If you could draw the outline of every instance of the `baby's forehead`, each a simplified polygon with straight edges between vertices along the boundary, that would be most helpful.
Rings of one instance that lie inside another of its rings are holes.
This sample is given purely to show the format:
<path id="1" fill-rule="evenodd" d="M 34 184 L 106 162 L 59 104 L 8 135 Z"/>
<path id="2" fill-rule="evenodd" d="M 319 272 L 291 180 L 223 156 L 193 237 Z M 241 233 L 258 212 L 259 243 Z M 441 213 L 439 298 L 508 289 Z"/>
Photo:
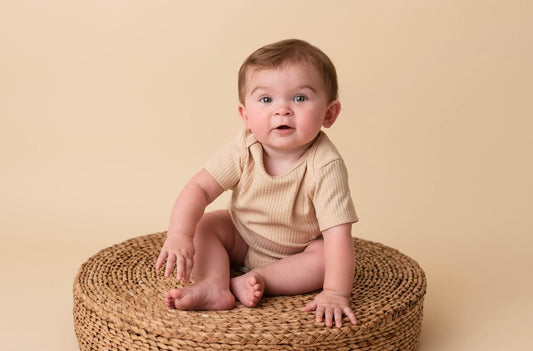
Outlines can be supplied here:
<path id="1" fill-rule="evenodd" d="M 305 61 L 302 60 L 298 61 L 285 61 L 280 64 L 276 65 L 263 66 L 261 65 L 252 65 L 246 69 L 246 76 L 250 77 L 259 72 L 277 72 L 294 68 L 305 70 L 313 71 L 319 74 L 319 69 L 314 65 Z"/>
<path id="2" fill-rule="evenodd" d="M 277 79 L 281 76 L 283 80 L 289 76 L 290 81 L 285 80 L 286 85 L 301 84 L 315 86 L 316 90 L 324 89 L 324 79 L 316 67 L 307 63 L 287 63 L 273 67 L 263 67 L 259 66 L 251 67 L 246 73 L 246 88 L 248 89 L 257 84 L 262 84 L 270 82 L 274 84 L 281 82 Z"/>

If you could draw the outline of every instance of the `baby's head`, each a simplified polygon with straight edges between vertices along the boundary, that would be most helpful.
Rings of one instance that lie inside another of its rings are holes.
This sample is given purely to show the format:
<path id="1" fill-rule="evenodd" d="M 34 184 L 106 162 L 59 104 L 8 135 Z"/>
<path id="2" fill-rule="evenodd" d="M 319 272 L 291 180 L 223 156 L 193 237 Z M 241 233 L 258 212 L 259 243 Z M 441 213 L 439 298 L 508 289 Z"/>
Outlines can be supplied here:
<path id="1" fill-rule="evenodd" d="M 296 39 L 287 39 L 260 48 L 251 54 L 244 62 L 239 70 L 238 79 L 238 90 L 240 103 L 244 105 L 246 90 L 246 75 L 252 70 L 264 70 L 275 69 L 287 64 L 308 64 L 315 68 L 319 73 L 323 80 L 328 102 L 335 101 L 338 97 L 338 87 L 336 71 L 334 65 L 326 54 L 314 46 L 304 41 Z"/>

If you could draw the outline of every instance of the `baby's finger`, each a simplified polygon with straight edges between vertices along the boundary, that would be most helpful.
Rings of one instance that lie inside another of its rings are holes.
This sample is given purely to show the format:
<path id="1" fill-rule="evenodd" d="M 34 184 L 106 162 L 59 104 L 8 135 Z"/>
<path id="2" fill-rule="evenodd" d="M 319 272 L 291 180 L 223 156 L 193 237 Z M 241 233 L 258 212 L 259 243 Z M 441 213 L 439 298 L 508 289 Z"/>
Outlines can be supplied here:
<path id="1" fill-rule="evenodd" d="M 335 308 L 334 312 L 335 326 L 339 328 L 343 326 L 342 325 L 343 311 L 339 308 Z"/>
<path id="2" fill-rule="evenodd" d="M 302 309 L 303 312 L 309 312 L 315 310 L 317 308 L 317 304 L 314 299 L 313 301 L 310 302 L 304 307 Z"/>
<path id="3" fill-rule="evenodd" d="M 176 256 L 172 254 L 169 254 L 167 258 L 167 262 L 166 266 L 165 275 L 164 273 L 165 278 L 169 278 L 176 260 Z"/>
<path id="4" fill-rule="evenodd" d="M 177 271 L 176 276 L 178 281 L 182 281 L 183 279 L 185 267 L 185 260 L 183 256 L 182 255 L 178 255 L 176 259 L 176 265 Z"/>
<path id="5" fill-rule="evenodd" d="M 316 322 L 321 323 L 323 320 L 324 315 L 325 311 L 325 307 L 320 305 L 317 305 L 316 311 L 315 316 L 316 314 Z"/>
<path id="6" fill-rule="evenodd" d="M 192 259 L 186 259 L 185 262 L 186 262 L 184 276 L 184 283 L 190 283 L 191 278 L 192 270 L 194 263 Z"/>
<path id="7" fill-rule="evenodd" d="M 344 314 L 349 318 L 352 324 L 357 324 L 357 321 L 355 316 L 352 310 L 348 307 L 344 307 L 343 310 Z"/>
<path id="8" fill-rule="evenodd" d="M 325 324 L 327 327 L 331 327 L 333 324 L 333 308 L 326 308 L 325 313 Z"/>
<path id="9" fill-rule="evenodd" d="M 161 269 L 163 262 L 167 259 L 168 255 L 168 251 L 164 250 L 162 250 L 157 260 L 156 264 L 156 268 L 157 270 Z"/>

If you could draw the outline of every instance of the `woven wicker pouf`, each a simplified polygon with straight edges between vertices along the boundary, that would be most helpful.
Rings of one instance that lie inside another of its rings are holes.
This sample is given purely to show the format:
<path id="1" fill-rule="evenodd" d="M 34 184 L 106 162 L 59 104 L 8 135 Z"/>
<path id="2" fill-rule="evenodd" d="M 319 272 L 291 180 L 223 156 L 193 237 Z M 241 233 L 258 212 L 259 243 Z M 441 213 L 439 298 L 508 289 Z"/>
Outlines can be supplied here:
<path id="1" fill-rule="evenodd" d="M 417 263 L 402 253 L 380 244 L 354 238 L 354 247 L 356 258 L 356 270 L 352 293 L 353 307 L 358 324 L 354 326 L 345 317 L 342 328 L 327 328 L 322 324 L 314 323 L 314 313 L 301 313 L 301 308 L 313 299 L 317 292 L 294 296 L 264 297 L 256 308 L 248 308 L 239 303 L 229 311 L 186 311 L 168 310 L 164 304 L 163 293 L 179 285 L 174 278 L 164 279 L 162 271 L 155 271 L 155 263 L 166 234 L 156 233 L 135 238 L 102 250 L 82 265 L 75 279 L 73 288 L 74 304 L 74 326 L 81 350 L 325 350 L 329 349 L 344 350 L 404 351 L 416 349 L 421 328 L 423 301 L 426 289 L 425 274 Z"/>

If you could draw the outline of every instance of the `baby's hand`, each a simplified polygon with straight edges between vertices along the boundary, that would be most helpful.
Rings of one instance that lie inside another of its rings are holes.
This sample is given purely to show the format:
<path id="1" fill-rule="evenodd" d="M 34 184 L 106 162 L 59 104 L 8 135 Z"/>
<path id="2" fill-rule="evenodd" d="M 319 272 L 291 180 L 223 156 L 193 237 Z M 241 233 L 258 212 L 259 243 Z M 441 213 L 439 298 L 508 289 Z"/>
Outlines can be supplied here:
<path id="1" fill-rule="evenodd" d="M 169 234 L 162 248 L 156 263 L 156 269 L 160 269 L 166 259 L 166 267 L 164 275 L 167 279 L 170 275 L 174 266 L 176 264 L 177 272 L 177 280 L 185 283 L 189 283 L 194 262 L 194 258 L 195 250 L 192 238 L 181 236 L 170 236 Z"/>
<path id="2" fill-rule="evenodd" d="M 325 319 L 325 325 L 328 327 L 332 327 L 334 318 L 336 328 L 337 327 L 341 327 L 343 314 L 349 318 L 352 324 L 356 325 L 356 319 L 350 307 L 348 298 L 331 290 L 325 290 L 316 296 L 314 300 L 306 305 L 302 310 L 303 312 L 316 311 L 316 322 L 321 323 Z"/>

